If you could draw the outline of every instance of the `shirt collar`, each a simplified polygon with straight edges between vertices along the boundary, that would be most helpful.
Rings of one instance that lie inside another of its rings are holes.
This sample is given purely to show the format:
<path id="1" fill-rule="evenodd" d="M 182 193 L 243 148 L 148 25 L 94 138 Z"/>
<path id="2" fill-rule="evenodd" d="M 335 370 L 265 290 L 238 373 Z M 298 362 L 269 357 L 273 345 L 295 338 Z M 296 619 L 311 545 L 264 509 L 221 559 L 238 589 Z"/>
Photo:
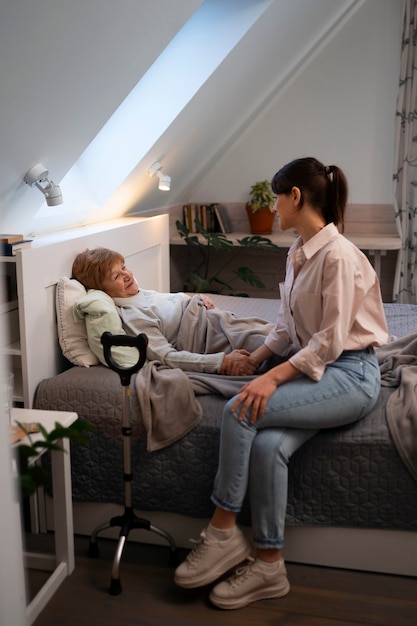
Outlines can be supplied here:
<path id="1" fill-rule="evenodd" d="M 323 228 L 315 235 L 304 244 L 300 246 L 302 249 L 306 259 L 311 258 L 317 252 L 326 245 L 334 238 L 340 234 L 337 228 L 334 223 L 329 223 Z"/>

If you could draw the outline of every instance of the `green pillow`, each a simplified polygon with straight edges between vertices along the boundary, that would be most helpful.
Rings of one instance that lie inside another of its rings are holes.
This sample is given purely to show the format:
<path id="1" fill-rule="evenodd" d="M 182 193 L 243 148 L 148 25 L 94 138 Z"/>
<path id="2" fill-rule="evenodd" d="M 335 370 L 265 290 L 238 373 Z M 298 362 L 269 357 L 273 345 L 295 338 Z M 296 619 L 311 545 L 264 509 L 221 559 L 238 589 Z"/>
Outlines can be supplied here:
<path id="1" fill-rule="evenodd" d="M 126 334 L 123 328 L 121 319 L 112 298 L 104 292 L 99 290 L 89 290 L 86 295 L 77 301 L 74 306 L 74 317 L 81 321 L 85 321 L 88 344 L 91 350 L 103 365 L 107 365 L 104 354 L 101 337 L 106 330 L 112 334 Z M 138 349 L 124 346 L 116 346 L 111 348 L 111 353 L 116 363 L 122 367 L 130 367 L 137 363 L 138 357 Z"/>

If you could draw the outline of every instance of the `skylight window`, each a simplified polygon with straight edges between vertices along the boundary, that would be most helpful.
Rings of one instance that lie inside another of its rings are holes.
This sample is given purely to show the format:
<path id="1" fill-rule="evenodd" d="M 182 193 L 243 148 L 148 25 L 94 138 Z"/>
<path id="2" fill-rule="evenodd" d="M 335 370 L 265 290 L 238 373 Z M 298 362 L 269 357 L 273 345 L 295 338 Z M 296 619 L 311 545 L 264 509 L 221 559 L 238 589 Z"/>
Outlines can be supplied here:
<path id="1" fill-rule="evenodd" d="M 72 210 L 72 203 L 76 201 L 75 210 L 80 206 L 80 188 L 84 189 L 82 196 L 86 204 L 101 206 L 108 199 L 146 155 L 155 143 L 205 82 L 273 0 L 205 0 L 202 4 L 154 63 L 112 116 L 61 182 L 61 186 L 65 191 L 65 208 Z M 70 188 L 77 189 L 77 194 L 70 194 Z"/>

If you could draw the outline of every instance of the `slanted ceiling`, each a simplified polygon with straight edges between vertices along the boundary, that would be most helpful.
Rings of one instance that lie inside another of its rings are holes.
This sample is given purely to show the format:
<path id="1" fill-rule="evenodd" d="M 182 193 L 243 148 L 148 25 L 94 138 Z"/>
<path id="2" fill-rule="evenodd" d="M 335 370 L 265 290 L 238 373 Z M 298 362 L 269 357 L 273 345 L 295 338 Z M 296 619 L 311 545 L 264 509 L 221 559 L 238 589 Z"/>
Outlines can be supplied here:
<path id="1" fill-rule="evenodd" d="M 116 5 L 108 0 L 34 0 L 16 0 L 0 7 L 0 50 L 2 85 L 0 115 L 0 199 L 3 231 L 20 231 L 29 234 L 127 214 L 136 214 L 190 200 L 242 201 L 251 183 L 274 173 L 276 166 L 304 151 L 339 162 L 353 179 L 357 202 L 389 202 L 393 128 L 402 0 L 140 0 L 120 0 Z M 179 36 L 190 36 L 191 24 L 201 26 L 204 15 L 202 36 L 189 42 L 189 59 L 171 68 L 169 77 L 161 71 L 157 85 L 167 85 L 162 97 L 155 102 L 152 117 L 142 115 L 140 99 L 136 118 L 131 116 L 132 132 L 123 137 L 114 121 L 139 83 L 152 72 Z M 152 125 L 155 111 L 163 116 L 177 95 L 171 73 L 186 85 L 187 73 L 202 71 L 201 80 L 175 115 L 148 146 L 141 145 L 141 133 L 135 135 L 135 125 Z M 61 184 L 65 204 L 46 209 L 41 192 L 27 188 L 22 179 L 26 171 L 39 161 L 49 168 L 53 180 Z M 155 180 L 146 176 L 146 169 L 156 160 L 161 161 L 164 172 L 172 176 L 171 193 L 159 192 Z M 137 159 L 111 180 L 115 170 L 120 169 L 125 150 L 134 154 L 137 145 Z M 85 161 L 98 138 L 98 168 Z M 204 54 L 211 54 L 217 58 L 211 69 Z M 373 187 L 364 185 L 362 180 L 373 180 Z"/>
<path id="2" fill-rule="evenodd" d="M 169 0 L 77 0 L 15 0 L 0 4 L 0 57 L 1 77 L 0 136 L 1 142 L 0 165 L 0 202 L 2 213 L 2 230 L 37 230 L 38 226 L 34 217 L 43 202 L 42 195 L 21 184 L 26 171 L 40 161 L 46 166 L 55 182 L 60 182 L 117 108 L 200 4 L 202 0 L 183 0 L 176 2 L 174 11 Z M 48 224 L 71 222 L 70 216 L 61 221 L 58 217 L 45 220 L 40 229 L 48 228 Z"/>

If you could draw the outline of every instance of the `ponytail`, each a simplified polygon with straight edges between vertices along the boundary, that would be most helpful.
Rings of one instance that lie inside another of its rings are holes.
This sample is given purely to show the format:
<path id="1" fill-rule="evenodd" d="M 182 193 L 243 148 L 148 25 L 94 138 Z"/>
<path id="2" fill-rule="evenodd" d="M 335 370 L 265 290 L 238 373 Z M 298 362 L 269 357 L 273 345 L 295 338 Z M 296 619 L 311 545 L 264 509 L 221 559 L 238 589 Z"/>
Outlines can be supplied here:
<path id="1" fill-rule="evenodd" d="M 336 165 L 326 166 L 313 157 L 307 157 L 294 160 L 286 165 L 277 172 L 273 178 L 271 184 L 272 191 L 276 194 L 289 193 L 294 186 L 299 188 L 301 192 L 301 207 L 305 198 L 321 213 L 327 224 L 333 222 L 343 233 L 344 225 L 344 216 L 348 193 L 348 187 L 347 180 L 342 170 Z"/>
<path id="2" fill-rule="evenodd" d="M 344 229 L 344 215 L 347 201 L 348 191 L 348 187 L 347 180 L 342 170 L 337 165 L 331 165 L 329 166 L 325 166 L 325 172 L 328 179 L 327 190 L 327 200 L 326 204 L 323 208 L 323 216 L 327 223 L 334 222 L 340 229 L 342 233 Z"/>

